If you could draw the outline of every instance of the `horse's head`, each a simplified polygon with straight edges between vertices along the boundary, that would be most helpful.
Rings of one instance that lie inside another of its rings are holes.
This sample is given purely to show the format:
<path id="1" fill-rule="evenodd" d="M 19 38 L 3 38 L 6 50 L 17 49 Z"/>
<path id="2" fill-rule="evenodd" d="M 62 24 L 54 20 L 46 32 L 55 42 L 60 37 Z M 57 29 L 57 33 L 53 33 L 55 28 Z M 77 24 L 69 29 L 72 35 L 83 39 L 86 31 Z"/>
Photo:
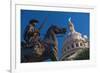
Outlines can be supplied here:
<path id="1" fill-rule="evenodd" d="M 66 28 L 60 27 L 56 25 L 52 25 L 50 28 L 51 30 L 52 31 L 56 34 L 64 34 L 66 32 Z"/>

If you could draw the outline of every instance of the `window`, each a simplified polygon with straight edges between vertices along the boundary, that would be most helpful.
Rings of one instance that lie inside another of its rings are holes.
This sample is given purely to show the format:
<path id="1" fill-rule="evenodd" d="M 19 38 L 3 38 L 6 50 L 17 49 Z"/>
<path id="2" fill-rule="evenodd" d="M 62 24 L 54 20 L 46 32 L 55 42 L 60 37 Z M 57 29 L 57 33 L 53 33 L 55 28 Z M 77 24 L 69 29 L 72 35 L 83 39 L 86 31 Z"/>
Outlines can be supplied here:
<path id="1" fill-rule="evenodd" d="M 82 42 L 81 44 L 80 42 L 80 46 L 83 46 Z"/>
<path id="2" fill-rule="evenodd" d="M 72 44 L 72 48 L 74 48 L 74 44 Z"/>
<path id="3" fill-rule="evenodd" d="M 67 48 L 68 49 L 70 49 L 69 45 Z"/>
<path id="4" fill-rule="evenodd" d="M 80 44 L 76 43 L 76 47 L 79 47 L 79 45 Z"/>
<path id="5" fill-rule="evenodd" d="M 64 49 L 64 52 L 66 52 L 66 49 Z"/>

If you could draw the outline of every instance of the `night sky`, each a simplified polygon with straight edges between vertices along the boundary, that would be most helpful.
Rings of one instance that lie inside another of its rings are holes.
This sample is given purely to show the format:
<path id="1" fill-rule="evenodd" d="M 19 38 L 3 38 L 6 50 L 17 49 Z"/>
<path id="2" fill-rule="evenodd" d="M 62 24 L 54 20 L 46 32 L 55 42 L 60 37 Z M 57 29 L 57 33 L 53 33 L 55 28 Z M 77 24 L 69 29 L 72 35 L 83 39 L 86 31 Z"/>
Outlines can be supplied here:
<path id="1" fill-rule="evenodd" d="M 89 38 L 89 29 L 90 31 L 89 27 L 89 23 L 90 25 L 89 20 L 90 22 L 89 18 L 90 20 L 89 16 L 90 17 L 89 13 L 75 12 L 60 12 L 56 11 L 58 12 L 54 11 L 43 11 L 29 10 L 21 10 L 21 42 L 23 39 L 23 33 L 25 28 L 28 24 L 31 19 L 38 19 L 39 21 L 38 25 L 35 27 L 37 28 L 41 27 L 39 26 L 41 25 L 45 20 L 45 25 L 41 30 L 40 32 L 41 38 L 43 38 L 47 30 L 52 24 L 55 25 L 63 27 L 66 27 L 67 30 L 66 35 L 69 31 L 68 24 L 68 20 L 71 16 L 72 21 L 74 24 L 75 29 L 76 31 L 81 33 L 83 35 L 87 35 Z M 58 50 L 59 48 L 58 53 L 58 57 L 61 57 L 62 49 L 62 44 L 64 40 L 62 39 L 64 39 L 64 35 L 61 35 L 63 36 L 57 38 L 58 40 Z M 45 19 L 46 16 L 47 18 L 46 22 Z"/>

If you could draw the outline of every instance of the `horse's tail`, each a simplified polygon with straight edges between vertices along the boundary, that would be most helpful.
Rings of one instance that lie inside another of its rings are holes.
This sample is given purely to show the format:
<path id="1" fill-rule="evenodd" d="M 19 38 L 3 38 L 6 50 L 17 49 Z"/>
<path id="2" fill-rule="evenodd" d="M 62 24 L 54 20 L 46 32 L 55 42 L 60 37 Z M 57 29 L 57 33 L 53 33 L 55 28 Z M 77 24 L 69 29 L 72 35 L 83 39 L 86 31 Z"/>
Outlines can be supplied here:
<path id="1" fill-rule="evenodd" d="M 53 61 L 57 61 L 57 48 L 55 48 L 53 44 L 52 44 L 50 48 L 51 49 L 50 54 L 51 60 Z"/>

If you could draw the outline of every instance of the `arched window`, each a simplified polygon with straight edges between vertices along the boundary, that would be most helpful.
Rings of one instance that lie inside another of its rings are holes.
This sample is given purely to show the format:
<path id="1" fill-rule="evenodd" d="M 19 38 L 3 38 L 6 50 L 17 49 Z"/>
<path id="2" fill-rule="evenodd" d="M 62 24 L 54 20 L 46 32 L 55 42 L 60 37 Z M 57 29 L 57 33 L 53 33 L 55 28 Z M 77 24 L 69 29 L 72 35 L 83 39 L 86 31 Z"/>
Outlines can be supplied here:
<path id="1" fill-rule="evenodd" d="M 79 45 L 80 44 L 76 43 L 76 47 L 79 47 Z"/>
<path id="2" fill-rule="evenodd" d="M 66 48 L 65 47 L 64 52 L 66 52 Z"/>
<path id="3" fill-rule="evenodd" d="M 72 44 L 71 47 L 74 48 L 74 44 Z"/>
<path id="4" fill-rule="evenodd" d="M 68 49 L 70 49 L 69 45 L 67 48 Z"/>
<path id="5" fill-rule="evenodd" d="M 81 44 L 80 42 L 80 46 L 83 46 L 82 42 Z"/>

